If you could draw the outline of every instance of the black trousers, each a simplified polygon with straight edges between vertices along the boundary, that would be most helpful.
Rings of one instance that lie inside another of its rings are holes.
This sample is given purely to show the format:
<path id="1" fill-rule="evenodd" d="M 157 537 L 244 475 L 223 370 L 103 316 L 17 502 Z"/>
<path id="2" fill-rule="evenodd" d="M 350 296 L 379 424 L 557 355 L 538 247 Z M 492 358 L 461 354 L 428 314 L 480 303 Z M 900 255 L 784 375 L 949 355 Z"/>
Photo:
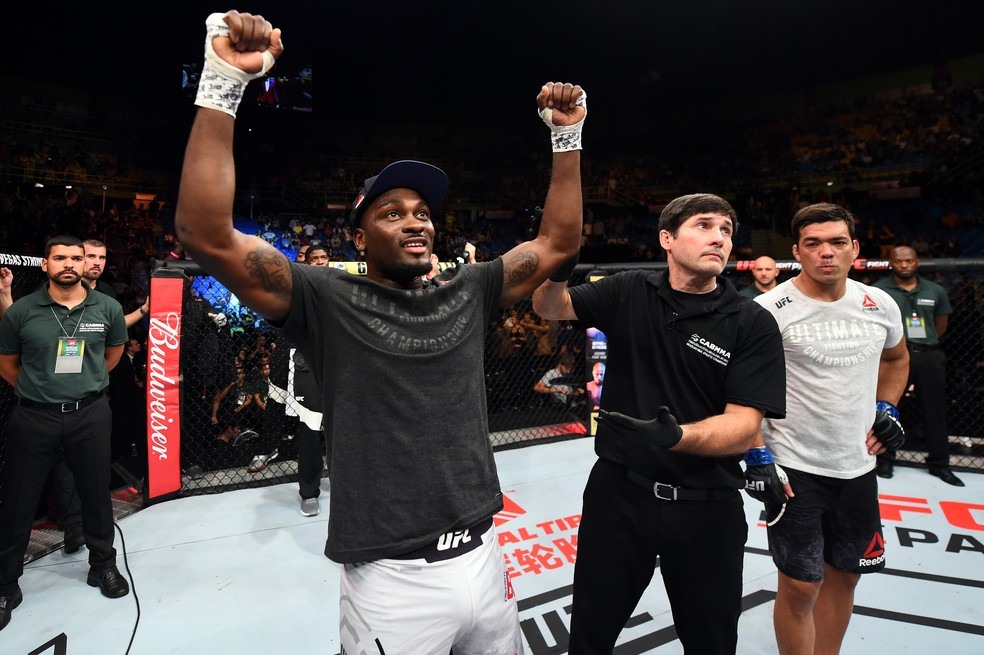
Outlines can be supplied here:
<path id="1" fill-rule="evenodd" d="M 927 466 L 932 469 L 945 468 L 949 466 L 949 449 L 946 411 L 948 403 L 946 392 L 946 356 L 942 349 L 910 351 L 909 383 L 915 385 L 915 399 L 918 404 L 927 450 Z M 900 419 L 904 428 L 908 425 L 906 413 L 900 412 Z M 885 454 L 878 457 L 894 462 L 895 454 Z"/>
<path id="2" fill-rule="evenodd" d="M 57 526 L 64 531 L 70 526 L 81 522 L 81 502 L 76 488 L 74 476 L 67 462 L 63 448 L 60 448 L 50 474 L 51 490 L 55 495 L 57 500 Z"/>
<path id="3" fill-rule="evenodd" d="M 0 479 L 0 595 L 12 594 L 23 571 L 23 558 L 28 545 L 36 508 L 47 477 L 54 465 L 61 449 L 74 477 L 82 508 L 82 524 L 91 568 L 99 570 L 115 565 L 113 510 L 110 493 L 110 447 L 111 413 L 107 399 L 103 397 L 83 409 L 64 414 L 16 406 L 6 426 L 5 460 Z"/>
<path id="4" fill-rule="evenodd" d="M 597 655 L 613 652 L 616 640 L 648 586 L 658 563 L 672 612 L 675 629 L 686 653 L 734 655 L 737 645 L 737 625 L 741 609 L 743 557 L 748 528 L 739 491 L 723 500 L 700 502 L 658 500 L 650 491 L 626 479 L 622 467 L 600 460 L 593 467 L 584 492 L 582 515 L 578 533 L 578 555 L 575 566 L 569 654 L 574 655 Z"/>
<path id="5" fill-rule="evenodd" d="M 299 493 L 302 498 L 317 498 L 320 494 L 320 485 L 323 467 L 320 430 L 312 430 L 301 419 L 298 423 L 296 435 L 298 451 L 298 475 Z M 313 374 L 307 370 L 295 370 L 294 381 L 294 396 L 304 399 L 298 403 L 311 411 L 322 412 L 320 391 Z"/>

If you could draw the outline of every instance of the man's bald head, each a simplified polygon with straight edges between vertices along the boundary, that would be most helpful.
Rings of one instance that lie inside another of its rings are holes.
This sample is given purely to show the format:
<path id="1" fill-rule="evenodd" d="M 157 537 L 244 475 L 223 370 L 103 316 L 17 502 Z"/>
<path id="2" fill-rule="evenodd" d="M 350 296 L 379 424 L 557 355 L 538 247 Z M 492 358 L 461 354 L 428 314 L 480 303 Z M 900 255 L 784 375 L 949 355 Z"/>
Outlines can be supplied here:
<path id="1" fill-rule="evenodd" d="M 756 286 L 760 291 L 764 292 L 770 290 L 776 286 L 776 280 L 778 273 L 775 260 L 767 256 L 760 256 L 754 262 L 752 271 Z"/>

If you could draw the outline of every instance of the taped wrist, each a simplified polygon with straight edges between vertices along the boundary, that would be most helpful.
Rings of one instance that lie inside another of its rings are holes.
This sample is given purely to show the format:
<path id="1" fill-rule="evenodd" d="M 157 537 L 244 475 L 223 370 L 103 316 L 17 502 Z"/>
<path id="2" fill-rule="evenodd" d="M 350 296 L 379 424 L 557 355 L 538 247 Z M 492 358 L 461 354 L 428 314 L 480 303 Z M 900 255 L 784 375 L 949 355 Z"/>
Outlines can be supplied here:
<path id="1" fill-rule="evenodd" d="M 744 456 L 744 461 L 747 466 L 760 466 L 775 463 L 767 447 L 763 446 L 751 449 L 746 452 Z"/>
<path id="2" fill-rule="evenodd" d="M 876 401 L 876 412 L 885 412 L 894 419 L 897 420 L 899 419 L 899 414 L 898 410 L 896 406 L 886 401 Z"/>
<path id="3" fill-rule="evenodd" d="M 275 64 L 275 57 L 267 50 L 262 53 L 262 69 L 256 73 L 248 73 L 226 62 L 215 53 L 212 43 L 215 37 L 230 37 L 230 31 L 223 19 L 224 13 L 212 13 L 206 21 L 205 60 L 199 82 L 195 105 L 218 110 L 235 117 L 245 88 L 249 81 L 264 76 Z"/>
<path id="4" fill-rule="evenodd" d="M 548 107 L 537 113 L 551 131 L 552 152 L 566 152 L 582 149 L 581 140 L 581 133 L 586 117 L 586 93 L 582 93 L 575 104 L 585 108 L 585 116 L 575 124 L 567 126 L 555 125 L 552 120 L 552 109 Z"/>

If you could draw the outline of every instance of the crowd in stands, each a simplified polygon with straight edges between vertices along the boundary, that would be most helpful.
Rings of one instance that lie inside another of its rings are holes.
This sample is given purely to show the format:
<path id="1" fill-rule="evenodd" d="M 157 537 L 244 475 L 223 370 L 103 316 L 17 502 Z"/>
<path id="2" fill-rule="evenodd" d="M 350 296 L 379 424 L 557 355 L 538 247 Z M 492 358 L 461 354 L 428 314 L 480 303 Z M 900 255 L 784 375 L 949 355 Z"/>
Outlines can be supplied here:
<path id="1" fill-rule="evenodd" d="M 862 257 L 883 260 L 894 245 L 911 245 L 921 258 L 984 257 L 984 196 L 980 184 L 984 162 L 984 83 L 976 82 L 860 98 L 846 106 L 827 105 L 781 117 L 753 117 L 736 129 L 734 124 L 711 125 L 655 148 L 659 135 L 616 152 L 596 145 L 585 151 L 583 171 L 586 198 L 581 257 L 582 262 L 645 262 L 659 259 L 657 216 L 664 201 L 685 192 L 712 191 L 732 199 L 742 224 L 736 236 L 735 258 L 749 260 L 763 254 L 789 260 L 790 251 L 756 252 L 755 231 L 783 235 L 796 208 L 811 202 L 834 201 L 855 212 Z M 156 261 L 185 257 L 173 234 L 176 170 L 163 168 L 175 160 L 105 129 L 93 132 L 60 126 L 52 113 L 46 123 L 6 121 L 0 142 L 0 252 L 38 256 L 46 237 L 63 232 L 102 240 L 109 248 L 104 281 L 112 285 L 127 313 L 140 307 L 149 293 L 149 278 Z M 255 157 L 242 168 L 251 181 L 236 205 L 238 229 L 261 236 L 292 259 L 303 245 L 325 245 L 331 261 L 360 261 L 346 217 L 354 190 L 388 160 L 406 155 L 392 152 L 333 154 L 313 134 L 310 140 L 274 139 L 254 147 Z M 543 203 L 549 157 L 506 139 L 493 151 L 454 143 L 414 156 L 432 161 L 448 170 L 453 181 L 447 203 L 435 216 L 438 259 L 452 262 L 456 245 L 463 238 L 475 244 L 477 261 L 491 260 L 525 239 L 535 205 Z M 572 364 L 570 374 L 586 381 L 583 332 L 566 322 L 549 322 L 537 317 L 526 302 L 504 313 L 488 333 L 489 414 L 526 409 L 543 401 L 534 390 L 561 359 Z M 189 288 L 230 322 L 221 328 L 222 354 L 202 400 L 210 411 L 266 387 L 275 348 L 267 326 L 213 281 L 198 280 Z M 984 285 L 966 273 L 934 274 L 963 312 L 954 316 L 953 332 L 976 344 L 984 305 Z M 269 429 L 255 416 L 245 421 L 229 421 L 232 409 L 202 421 L 200 442 L 234 441 L 241 431 Z M 973 388 L 984 387 L 984 365 L 973 362 L 959 371 Z M 247 414 L 260 412 L 267 396 L 259 394 Z M 236 384 L 255 390 L 249 394 L 231 393 Z M 145 325 L 137 325 L 132 336 L 142 337 Z"/>
<path id="2" fill-rule="evenodd" d="M 685 144 L 671 137 L 654 149 L 665 135 L 658 133 L 618 152 L 595 147 L 585 152 L 584 184 L 609 202 L 589 203 L 583 245 L 600 251 L 598 257 L 646 261 L 658 254 L 653 214 L 666 199 L 695 190 L 710 190 L 732 199 L 746 228 L 783 231 L 795 208 L 807 202 L 831 199 L 850 205 L 864 222 L 861 226 L 869 257 L 877 242 L 906 239 L 933 256 L 977 255 L 984 252 L 984 198 L 978 184 L 984 151 L 984 83 L 976 81 L 862 97 L 845 106 L 829 104 L 780 116 L 752 117 L 738 128 L 728 120 L 686 131 Z M 9 121 L 0 135 L 0 170 L 4 244 L 28 253 L 56 226 L 94 233 L 124 219 L 138 241 L 161 224 L 159 207 L 143 209 L 136 216 L 117 199 L 106 199 L 102 187 L 131 188 L 163 199 L 174 195 L 175 171 L 159 167 L 174 158 L 151 156 L 110 131 L 87 134 L 80 130 Z M 258 206 L 257 231 L 289 253 L 303 243 L 321 242 L 332 247 L 331 259 L 358 259 L 345 224 L 345 206 L 362 180 L 395 155 L 331 153 L 314 132 L 306 139 L 273 138 L 246 150 L 249 193 Z M 501 153 L 449 143 L 443 151 L 416 154 L 448 169 L 453 179 L 447 205 L 439 215 L 443 247 L 462 234 L 477 244 L 481 258 L 492 258 L 511 247 L 523 234 L 523 222 L 533 205 L 540 204 L 549 172 L 543 153 L 529 154 L 529 145 L 517 145 L 508 164 Z M 918 190 L 911 199 L 878 200 L 871 190 L 875 185 Z M 491 208 L 513 219 L 485 218 Z M 54 199 L 67 184 L 76 192 Z"/>
<path id="3" fill-rule="evenodd" d="M 788 251 L 755 252 L 754 231 L 783 234 L 794 211 L 805 203 L 829 200 L 848 206 L 859 217 L 858 236 L 864 258 L 884 258 L 892 244 L 911 245 L 923 257 L 984 256 L 984 196 L 979 183 L 984 165 L 984 81 L 953 82 L 940 75 L 930 85 L 773 116 L 760 116 L 705 125 L 674 138 L 676 124 L 622 149 L 589 148 L 583 164 L 587 200 L 582 245 L 582 262 L 653 261 L 659 258 L 657 213 L 665 199 L 693 191 L 713 191 L 732 199 L 742 224 L 736 235 L 736 258 L 749 259 L 762 254 L 788 259 Z M 79 128 L 77 117 L 59 125 L 56 112 L 31 121 L 6 120 L 0 138 L 0 239 L 8 253 L 37 254 L 47 235 L 63 232 L 101 239 L 108 244 L 110 257 L 105 279 L 119 291 L 125 308 L 137 307 L 146 294 L 150 267 L 171 252 L 176 170 L 168 170 L 160 145 L 133 147 L 133 135 L 120 136 L 107 125 L 89 133 Z M 316 131 L 304 139 L 274 137 L 245 147 L 248 200 L 238 200 L 239 228 L 262 236 L 292 258 L 301 245 L 324 244 L 332 261 L 359 261 L 346 218 L 353 188 L 396 154 L 380 148 L 350 156 L 332 151 Z M 475 244 L 478 261 L 493 259 L 525 237 L 533 205 L 540 204 L 549 174 L 545 155 L 506 138 L 492 150 L 434 138 L 424 143 L 435 152 L 416 154 L 450 170 L 452 182 L 447 204 L 434 216 L 438 235 L 435 251 L 444 262 L 452 258 L 455 241 L 463 237 Z M 113 190 L 134 189 L 125 200 Z M 413 141 L 396 140 L 404 148 Z"/>

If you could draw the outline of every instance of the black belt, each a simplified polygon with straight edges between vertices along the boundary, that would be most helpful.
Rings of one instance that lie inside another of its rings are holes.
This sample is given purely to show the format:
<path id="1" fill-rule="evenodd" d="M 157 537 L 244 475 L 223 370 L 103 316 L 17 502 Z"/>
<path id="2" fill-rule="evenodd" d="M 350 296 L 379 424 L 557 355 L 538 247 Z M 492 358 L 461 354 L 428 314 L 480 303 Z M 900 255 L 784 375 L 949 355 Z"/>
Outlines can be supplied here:
<path id="1" fill-rule="evenodd" d="M 938 344 L 930 345 L 923 344 L 909 343 L 907 345 L 910 352 L 915 353 L 925 352 L 938 350 L 942 347 Z"/>
<path id="2" fill-rule="evenodd" d="M 91 404 L 103 396 L 105 391 L 101 390 L 91 395 L 76 401 L 70 401 L 62 403 L 43 403 L 19 397 L 18 404 L 26 408 L 46 411 L 54 413 L 70 413 L 82 409 Z"/>
<path id="3" fill-rule="evenodd" d="M 724 488 L 690 489 L 664 483 L 653 481 L 629 469 L 625 469 L 625 478 L 652 492 L 657 499 L 667 501 L 708 501 L 723 500 L 735 497 L 737 490 Z"/>
<path id="4" fill-rule="evenodd" d="M 391 559 L 407 560 L 414 559 L 424 559 L 429 563 L 451 559 L 468 553 L 482 545 L 482 536 L 493 526 L 493 517 L 489 517 L 470 527 L 442 535 L 435 541 L 413 551 L 392 557 Z"/>

